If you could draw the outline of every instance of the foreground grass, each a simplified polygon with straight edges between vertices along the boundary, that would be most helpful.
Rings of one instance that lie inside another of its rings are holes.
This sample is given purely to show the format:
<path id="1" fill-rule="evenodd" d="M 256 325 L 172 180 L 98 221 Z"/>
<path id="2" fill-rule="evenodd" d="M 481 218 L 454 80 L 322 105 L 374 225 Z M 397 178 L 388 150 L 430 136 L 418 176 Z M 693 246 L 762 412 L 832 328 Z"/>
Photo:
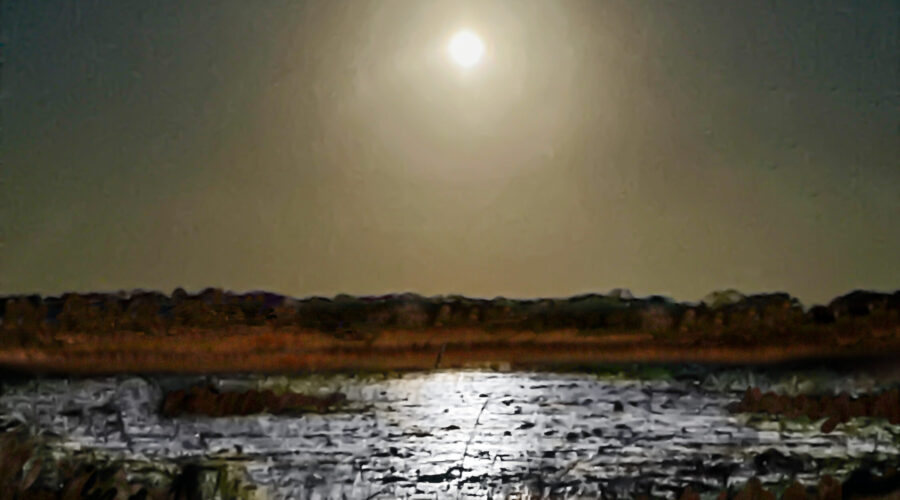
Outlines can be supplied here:
<path id="1" fill-rule="evenodd" d="M 0 497 L 12 500 L 70 500 L 87 499 L 112 500 L 260 500 L 265 497 L 264 492 L 248 482 L 239 463 L 225 459 L 211 459 L 182 463 L 171 463 L 125 460 L 94 450 L 65 452 L 60 446 L 54 446 L 51 438 L 32 434 L 18 426 L 0 434 Z"/>

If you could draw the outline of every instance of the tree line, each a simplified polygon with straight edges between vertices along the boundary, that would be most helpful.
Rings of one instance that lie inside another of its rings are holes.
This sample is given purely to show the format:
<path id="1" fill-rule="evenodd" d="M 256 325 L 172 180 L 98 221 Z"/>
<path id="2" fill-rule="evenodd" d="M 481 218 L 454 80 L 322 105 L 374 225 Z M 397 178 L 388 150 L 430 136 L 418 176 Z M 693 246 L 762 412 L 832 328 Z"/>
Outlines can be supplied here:
<path id="1" fill-rule="evenodd" d="M 474 327 L 486 329 L 511 328 L 538 331 L 565 329 L 675 333 L 703 332 L 715 335 L 752 331 L 756 333 L 788 333 L 804 326 L 849 322 L 861 317 L 885 326 L 899 324 L 900 291 L 891 294 L 865 291 L 856 291 L 837 298 L 826 306 L 815 306 L 805 311 L 798 300 L 785 293 L 775 293 L 744 296 L 734 291 L 715 292 L 699 303 L 678 303 L 660 295 L 639 299 L 614 295 L 588 294 L 562 299 L 513 300 L 500 297 L 488 300 L 459 296 L 425 297 L 413 294 L 388 295 L 379 297 L 358 297 L 339 295 L 333 298 L 314 297 L 301 300 L 265 292 L 235 294 L 212 287 L 192 295 L 179 288 L 169 295 L 157 292 L 66 294 L 58 297 L 10 296 L 0 298 L 0 316 L 3 330 L 27 336 L 63 332 L 99 333 L 125 331 L 138 331 L 154 334 L 181 328 L 212 329 L 242 325 L 247 326 L 298 327 L 328 331 L 380 328 Z"/>

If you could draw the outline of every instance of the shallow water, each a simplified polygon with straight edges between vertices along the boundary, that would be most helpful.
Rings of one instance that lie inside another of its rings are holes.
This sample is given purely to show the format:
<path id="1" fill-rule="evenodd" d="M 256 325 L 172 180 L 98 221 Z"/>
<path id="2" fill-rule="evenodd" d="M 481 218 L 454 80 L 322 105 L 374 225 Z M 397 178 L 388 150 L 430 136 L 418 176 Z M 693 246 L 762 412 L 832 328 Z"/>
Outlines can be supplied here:
<path id="1" fill-rule="evenodd" d="M 682 489 L 687 482 L 709 490 L 760 476 L 764 482 L 777 482 L 791 476 L 814 483 L 824 470 L 841 475 L 863 459 L 884 460 L 898 455 L 897 440 L 882 423 L 873 423 L 867 432 L 821 434 L 817 425 L 791 430 L 746 425 L 746 419 L 730 415 L 725 409 L 750 384 L 790 391 L 827 390 L 868 390 L 878 382 L 864 378 L 773 378 L 747 371 L 731 371 L 686 378 L 647 380 L 600 377 L 592 375 L 477 371 L 408 374 L 392 378 L 317 377 L 297 379 L 230 377 L 212 379 L 224 389 L 276 386 L 345 393 L 352 403 L 348 411 L 326 415 L 233 417 L 216 419 L 192 417 L 164 418 L 157 415 L 164 389 L 196 383 L 188 378 L 96 378 L 76 380 L 44 379 L 5 384 L 0 401 L 0 415 L 25 422 L 38 431 L 63 436 L 62 446 L 99 448 L 137 459 L 174 460 L 218 454 L 239 455 L 252 479 L 273 498 L 422 498 L 593 497 L 601 494 L 626 496 L 651 488 L 656 495 Z"/>

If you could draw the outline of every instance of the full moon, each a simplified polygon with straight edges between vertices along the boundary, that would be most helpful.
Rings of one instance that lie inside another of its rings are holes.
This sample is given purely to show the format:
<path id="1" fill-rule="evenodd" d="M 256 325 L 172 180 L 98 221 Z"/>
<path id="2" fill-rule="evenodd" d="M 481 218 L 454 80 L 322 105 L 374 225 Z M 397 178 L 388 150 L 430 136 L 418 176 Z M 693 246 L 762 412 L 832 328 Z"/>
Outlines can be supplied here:
<path id="1" fill-rule="evenodd" d="M 478 63 L 484 52 L 484 45 L 480 38 L 475 34 L 469 31 L 461 31 L 453 36 L 449 44 L 448 51 L 454 62 L 461 66 L 466 68 L 471 67 Z"/>

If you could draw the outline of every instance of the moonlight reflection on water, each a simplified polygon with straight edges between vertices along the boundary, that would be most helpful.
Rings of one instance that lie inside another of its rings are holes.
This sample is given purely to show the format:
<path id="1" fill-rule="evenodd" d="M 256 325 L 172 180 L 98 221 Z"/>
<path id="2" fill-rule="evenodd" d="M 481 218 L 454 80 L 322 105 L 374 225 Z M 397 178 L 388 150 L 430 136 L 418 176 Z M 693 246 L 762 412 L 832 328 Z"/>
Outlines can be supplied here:
<path id="1" fill-rule="evenodd" d="M 595 496 L 601 492 L 632 493 L 652 487 L 659 493 L 680 489 L 687 481 L 701 488 L 716 488 L 757 475 L 770 482 L 784 479 L 786 470 L 753 462 L 770 448 L 801 480 L 816 481 L 826 459 L 838 460 L 833 473 L 843 473 L 856 459 L 897 455 L 896 440 L 883 432 L 849 436 L 839 431 L 824 435 L 814 425 L 806 430 L 761 429 L 748 426 L 724 409 L 754 379 L 743 372 L 732 378 L 709 375 L 704 378 L 643 380 L 603 378 L 591 375 L 477 371 L 414 373 L 392 378 L 359 378 L 344 376 L 295 378 L 228 377 L 214 380 L 224 391 L 276 385 L 294 390 L 342 391 L 352 403 L 345 412 L 323 415 L 163 419 L 157 413 L 164 389 L 196 383 L 197 379 L 135 378 L 32 381 L 8 385 L 0 399 L 0 415 L 28 422 L 34 428 L 64 436 L 65 446 L 95 447 L 137 458 L 169 460 L 220 454 L 239 455 L 253 480 L 265 487 L 273 498 L 364 498 L 379 493 L 385 497 L 416 498 L 539 496 Z"/>

